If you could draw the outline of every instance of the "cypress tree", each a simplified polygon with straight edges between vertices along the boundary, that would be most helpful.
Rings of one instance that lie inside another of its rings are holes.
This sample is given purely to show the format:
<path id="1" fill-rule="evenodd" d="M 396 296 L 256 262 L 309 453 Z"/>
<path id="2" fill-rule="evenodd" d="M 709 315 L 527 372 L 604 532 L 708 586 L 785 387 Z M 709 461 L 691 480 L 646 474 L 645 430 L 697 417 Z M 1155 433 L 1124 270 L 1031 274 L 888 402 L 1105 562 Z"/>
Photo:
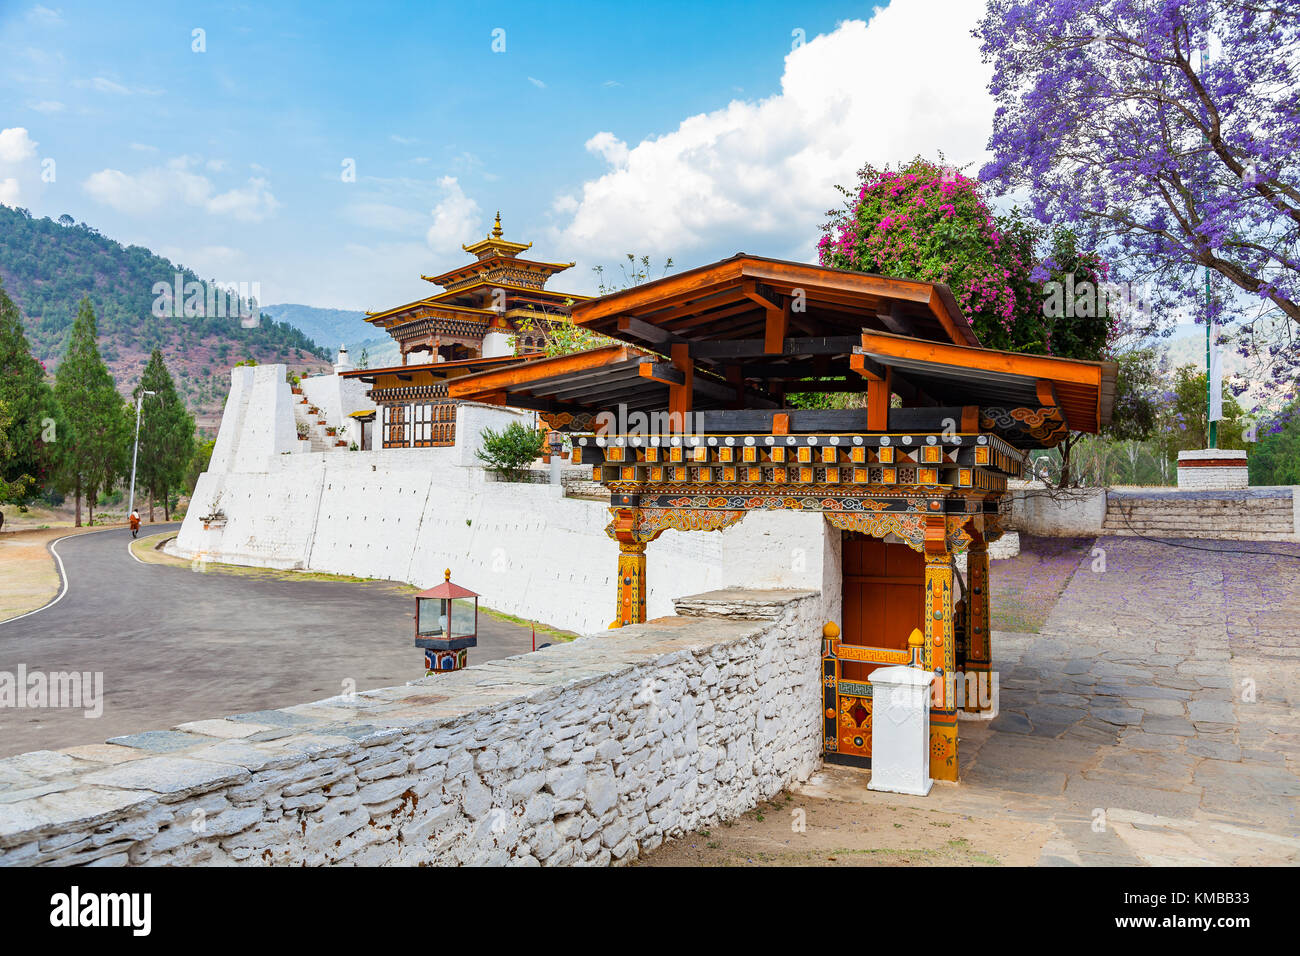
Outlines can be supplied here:
<path id="1" fill-rule="evenodd" d="M 55 392 L 66 417 L 69 435 L 61 438 L 64 485 L 75 494 L 75 524 L 81 527 L 81 500 L 83 493 L 87 499 L 90 523 L 93 524 L 93 507 L 99 492 L 111 488 L 127 468 L 130 416 L 98 351 L 96 318 L 89 298 L 82 298 L 66 352 L 56 374 Z"/>
<path id="2" fill-rule="evenodd" d="M 60 415 L 53 391 L 45 379 L 44 368 L 31 354 L 17 305 L 8 297 L 0 281 L 0 403 L 7 411 L 3 430 L 7 452 L 0 460 L 0 501 L 20 501 L 35 491 L 42 490 L 50 479 L 57 460 Z"/>
<path id="3" fill-rule="evenodd" d="M 188 413 L 165 363 L 160 349 L 154 348 L 139 383 L 133 394 L 133 399 L 138 399 L 142 389 L 157 394 L 143 397 L 137 464 L 136 489 L 147 491 L 150 497 L 150 520 L 153 520 L 153 502 L 162 500 L 165 518 L 169 520 L 171 492 L 183 486 L 195 443 L 194 417 Z"/>

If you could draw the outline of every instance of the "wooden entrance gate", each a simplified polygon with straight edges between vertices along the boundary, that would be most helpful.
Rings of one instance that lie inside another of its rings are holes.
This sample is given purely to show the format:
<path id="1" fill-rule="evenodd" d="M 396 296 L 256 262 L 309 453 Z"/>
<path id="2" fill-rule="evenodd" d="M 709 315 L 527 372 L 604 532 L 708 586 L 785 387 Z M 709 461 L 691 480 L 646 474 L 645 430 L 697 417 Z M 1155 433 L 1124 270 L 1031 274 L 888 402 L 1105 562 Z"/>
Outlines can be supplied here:
<path id="1" fill-rule="evenodd" d="M 843 602 L 843 627 L 837 638 L 827 634 L 823 658 L 824 712 L 824 749 L 827 762 L 871 766 L 872 696 L 869 676 L 876 667 L 913 664 L 913 647 L 919 655 L 925 595 L 925 556 L 906 545 L 888 542 L 859 533 L 842 532 Z"/>

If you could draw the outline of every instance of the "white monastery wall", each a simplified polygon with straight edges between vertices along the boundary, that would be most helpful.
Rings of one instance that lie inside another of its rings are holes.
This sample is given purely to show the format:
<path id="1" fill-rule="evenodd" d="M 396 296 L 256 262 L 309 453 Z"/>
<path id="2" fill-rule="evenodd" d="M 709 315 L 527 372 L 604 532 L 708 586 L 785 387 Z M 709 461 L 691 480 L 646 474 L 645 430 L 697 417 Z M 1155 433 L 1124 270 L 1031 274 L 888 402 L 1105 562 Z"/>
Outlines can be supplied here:
<path id="1" fill-rule="evenodd" d="M 361 438 L 360 424 L 350 417 L 353 412 L 367 410 L 376 410 L 376 405 L 366 397 L 367 385 L 358 379 L 346 379 L 334 374 L 301 378 L 300 383 L 304 395 L 310 403 L 321 410 L 328 424 L 338 429 L 338 438 L 350 443 L 355 442 L 359 445 Z"/>
<path id="2" fill-rule="evenodd" d="M 286 378 L 286 365 L 262 365 L 251 368 L 251 384 L 248 388 L 247 404 L 233 457 L 232 471 L 250 471 L 265 470 L 265 461 L 272 456 L 295 451 L 299 448 L 292 408 L 294 399 Z"/>
<path id="3" fill-rule="evenodd" d="M 0 866 L 67 865 L 604 865 L 628 863 L 670 838 L 738 816 L 812 774 L 821 764 L 820 597 L 808 591 L 728 592 L 693 596 L 682 606 L 684 616 L 638 625 L 416 682 L 287 708 L 178 725 L 194 743 L 159 755 L 116 744 L 33 752 L 0 760 Z"/>
<path id="4" fill-rule="evenodd" d="M 511 334 L 500 332 L 489 332 L 483 338 L 481 354 L 484 358 L 498 357 L 512 354 L 512 349 L 510 343 Z"/>
<path id="5" fill-rule="evenodd" d="M 252 383 L 253 369 L 247 366 L 232 368 L 231 373 L 231 388 L 227 398 L 209 466 L 210 471 L 222 473 L 232 470 L 236 451 L 244 432 L 244 420 L 247 413 Z"/>
<path id="6" fill-rule="evenodd" d="M 185 557 L 277 568 L 296 568 L 400 581 L 426 588 L 442 580 L 443 568 L 451 568 L 454 581 L 481 593 L 484 606 L 580 633 L 604 630 L 615 616 L 618 545 L 604 533 L 611 516 L 605 502 L 565 498 L 554 485 L 489 481 L 476 454 L 484 426 L 499 430 L 513 420 L 532 421 L 532 414 L 466 402 L 458 408 L 456 447 L 258 455 L 243 450 L 265 448 L 267 429 L 256 414 L 239 415 L 239 393 L 233 389 L 217 446 L 226 440 L 226 421 L 238 429 L 226 471 L 213 467 L 200 478 L 174 550 Z M 823 619 L 839 618 L 838 533 L 829 534 L 821 514 L 756 513 L 722 532 L 665 532 L 647 548 L 648 617 L 669 615 L 679 595 L 726 587 L 826 589 Z M 276 373 L 283 383 L 283 366 L 268 366 L 267 380 L 249 390 L 251 403 L 266 395 Z M 225 526 L 205 530 L 201 518 L 219 506 L 226 516 Z M 259 369 L 236 369 L 236 388 Z"/>

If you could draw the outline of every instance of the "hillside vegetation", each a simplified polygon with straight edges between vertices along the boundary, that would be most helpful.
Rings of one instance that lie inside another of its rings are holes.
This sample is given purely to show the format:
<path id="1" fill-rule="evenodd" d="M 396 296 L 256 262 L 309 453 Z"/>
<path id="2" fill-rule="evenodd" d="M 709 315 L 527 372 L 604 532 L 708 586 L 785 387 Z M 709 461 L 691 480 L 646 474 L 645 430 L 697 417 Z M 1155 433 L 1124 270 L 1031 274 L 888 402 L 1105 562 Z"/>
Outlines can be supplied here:
<path id="1" fill-rule="evenodd" d="M 68 217 L 34 219 L 26 210 L 0 206 L 0 273 L 6 290 L 19 307 L 33 355 L 54 370 L 66 349 L 81 297 L 89 295 L 98 318 L 99 348 L 119 391 L 126 395 L 137 383 L 153 349 L 158 348 L 175 374 L 177 389 L 203 429 L 214 429 L 228 390 L 230 368 L 239 361 L 284 362 L 297 371 L 326 369 L 325 351 L 299 329 L 264 314 L 247 328 L 238 315 L 209 314 L 210 299 L 197 306 L 198 315 L 184 315 L 183 302 L 162 316 L 155 315 L 156 283 L 200 283 L 206 290 L 210 285 L 191 271 L 139 246 L 125 246 Z"/>

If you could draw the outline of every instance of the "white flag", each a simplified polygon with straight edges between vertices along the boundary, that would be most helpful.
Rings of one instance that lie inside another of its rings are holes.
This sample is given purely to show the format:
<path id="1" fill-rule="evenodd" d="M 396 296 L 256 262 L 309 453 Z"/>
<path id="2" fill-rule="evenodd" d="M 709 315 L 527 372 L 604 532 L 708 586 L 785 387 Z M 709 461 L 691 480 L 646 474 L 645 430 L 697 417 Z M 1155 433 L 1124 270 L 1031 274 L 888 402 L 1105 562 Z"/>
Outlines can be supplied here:
<path id="1" fill-rule="evenodd" d="M 1211 329 L 1211 346 L 1209 376 L 1209 421 L 1219 421 L 1223 419 L 1222 404 L 1222 350 L 1218 343 L 1218 328 L 1216 323 Z"/>

